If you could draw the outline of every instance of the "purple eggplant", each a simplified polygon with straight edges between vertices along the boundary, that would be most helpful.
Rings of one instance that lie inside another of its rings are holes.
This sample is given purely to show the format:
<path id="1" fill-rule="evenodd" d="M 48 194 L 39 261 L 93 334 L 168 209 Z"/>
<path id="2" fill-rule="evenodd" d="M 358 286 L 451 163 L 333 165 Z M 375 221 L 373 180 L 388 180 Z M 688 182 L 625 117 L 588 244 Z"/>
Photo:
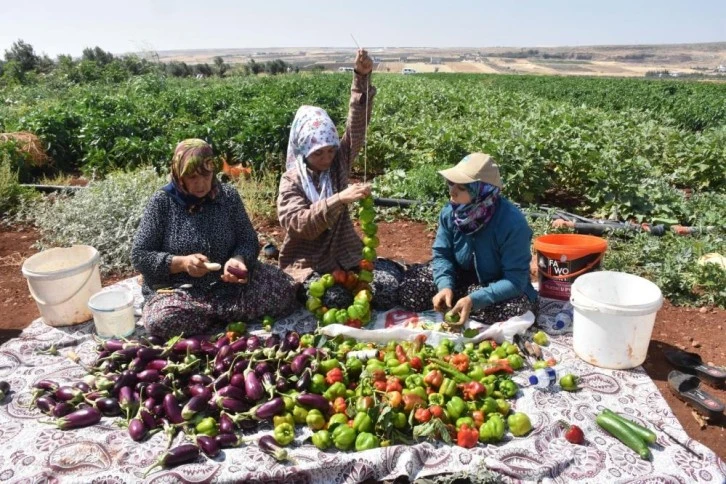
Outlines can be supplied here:
<path id="1" fill-rule="evenodd" d="M 147 369 L 137 373 L 137 377 L 139 381 L 147 383 L 153 383 L 158 381 L 160 377 L 159 371 L 154 369 Z"/>
<path id="2" fill-rule="evenodd" d="M 104 340 L 103 345 L 104 349 L 109 350 L 107 351 L 115 352 L 120 350 L 124 348 L 124 343 L 122 340 L 114 339 L 109 339 L 105 341 Z"/>
<path id="3" fill-rule="evenodd" d="M 228 448 L 237 447 L 241 445 L 245 440 L 233 433 L 221 433 L 215 437 L 215 441 L 216 441 L 220 448 Z"/>
<path id="4" fill-rule="evenodd" d="M 242 336 L 235 341 L 229 344 L 232 352 L 235 353 L 247 351 L 247 338 L 243 336 Z"/>
<path id="5" fill-rule="evenodd" d="M 214 390 L 218 390 L 222 388 L 223 387 L 228 385 L 230 381 L 229 373 L 225 373 L 216 378 L 213 383 L 212 386 Z"/>
<path id="6" fill-rule="evenodd" d="M 297 332 L 293 331 L 289 332 L 285 337 L 286 342 L 289 344 L 289 350 L 293 351 L 298 349 L 300 341 L 300 336 Z"/>
<path id="7" fill-rule="evenodd" d="M 137 373 L 145 368 L 146 362 L 147 361 L 143 360 L 137 356 L 137 357 L 132 360 L 129 364 L 127 368 L 130 371 Z"/>
<path id="8" fill-rule="evenodd" d="M 204 453 L 206 455 L 211 458 L 216 457 L 220 452 L 220 447 L 215 438 L 209 436 L 203 435 L 198 435 L 196 438 L 198 445 Z"/>
<path id="9" fill-rule="evenodd" d="M 191 396 L 198 396 L 206 398 L 208 401 L 212 396 L 212 392 L 210 388 L 206 386 L 200 385 L 192 385 L 189 390 Z"/>
<path id="10" fill-rule="evenodd" d="M 254 407 L 248 412 L 255 420 L 269 420 L 273 417 L 282 414 L 285 409 L 284 401 L 281 397 L 277 397 L 265 403 Z"/>
<path id="11" fill-rule="evenodd" d="M 229 368 L 229 364 L 230 363 L 225 360 L 218 362 L 214 364 L 213 373 L 216 375 L 220 375 L 224 373 L 226 373 Z"/>
<path id="12" fill-rule="evenodd" d="M 317 356 L 319 352 L 316 348 L 312 347 L 309 347 L 305 349 L 302 354 L 307 355 L 311 357 L 313 357 Z"/>
<path id="13" fill-rule="evenodd" d="M 219 429 L 220 433 L 225 434 L 233 434 L 235 431 L 235 425 L 234 421 L 230 418 L 228 414 L 222 412 L 219 419 Z"/>
<path id="14" fill-rule="evenodd" d="M 287 451 L 283 448 L 278 445 L 273 436 L 269 435 L 265 435 L 259 439 L 258 444 L 260 450 L 273 457 L 276 461 L 281 462 L 290 460 L 290 458 Z"/>
<path id="15" fill-rule="evenodd" d="M 291 368 L 294 374 L 297 375 L 301 375 L 306 368 L 312 356 L 304 354 L 297 355 L 293 360 L 291 364 Z"/>
<path id="16" fill-rule="evenodd" d="M 182 409 L 178 402 L 176 398 L 173 394 L 169 393 L 170 394 L 165 395 L 163 401 L 164 412 L 167 419 L 170 423 L 175 424 L 179 424 L 185 421 L 182 415 Z"/>
<path id="17" fill-rule="evenodd" d="M 199 396 L 195 396 L 190 399 L 186 404 L 182 410 L 182 415 L 183 419 L 187 421 L 191 419 L 199 412 L 203 411 L 208 408 L 208 399 Z"/>
<path id="18" fill-rule="evenodd" d="M 145 369 L 150 370 L 162 371 L 162 370 L 169 365 L 168 361 L 164 359 L 155 359 L 150 361 L 146 364 Z"/>
<path id="19" fill-rule="evenodd" d="M 76 410 L 75 406 L 67 402 L 59 402 L 52 410 L 52 416 L 59 418 L 65 416 L 71 413 Z"/>
<path id="20" fill-rule="evenodd" d="M 168 451 L 144 473 L 143 477 L 145 478 L 151 470 L 159 466 L 167 467 L 171 467 L 194 461 L 198 458 L 200 449 L 196 445 L 190 444 L 182 444 Z"/>
<path id="21" fill-rule="evenodd" d="M 127 418 L 136 410 L 138 404 L 138 400 L 136 396 L 131 387 L 126 386 L 121 388 L 119 392 L 119 396 L 118 400 L 121 408 L 126 412 Z"/>
<path id="22" fill-rule="evenodd" d="M 267 348 L 272 348 L 278 346 L 280 343 L 280 339 L 279 335 L 275 334 L 271 334 L 265 341 L 265 345 L 263 345 Z"/>
<path id="23" fill-rule="evenodd" d="M 158 383 L 152 383 L 147 386 L 142 394 L 142 395 L 153 398 L 155 401 L 159 402 L 163 399 L 165 395 L 171 391 L 169 388 L 162 384 L 157 382 Z"/>
<path id="24" fill-rule="evenodd" d="M 105 390 L 97 390 L 87 393 L 85 396 L 85 400 L 91 401 L 95 401 L 99 399 L 109 397 L 109 392 Z"/>
<path id="25" fill-rule="evenodd" d="M 109 397 L 101 398 L 95 401 L 94 404 L 99 410 L 103 416 L 111 417 L 121 415 L 122 410 L 117 399 Z"/>
<path id="26" fill-rule="evenodd" d="M 286 364 L 281 365 L 278 370 L 279 374 L 284 377 L 288 377 L 294 374 L 292 370 L 291 365 L 286 363 Z"/>
<path id="27" fill-rule="evenodd" d="M 228 356 L 232 355 L 232 350 L 230 346 L 226 345 L 219 348 L 215 357 L 215 362 L 219 362 L 223 360 Z"/>
<path id="28" fill-rule="evenodd" d="M 139 411 L 139 417 L 143 422 L 145 427 L 150 430 L 156 428 L 156 423 L 155 418 L 153 413 L 153 409 L 150 410 L 142 406 Z"/>
<path id="29" fill-rule="evenodd" d="M 163 353 L 163 349 L 154 347 L 143 347 L 138 350 L 137 358 L 145 362 L 160 358 Z"/>
<path id="30" fill-rule="evenodd" d="M 78 389 L 82 391 L 83 393 L 87 393 L 91 391 L 91 389 L 89 385 L 82 381 L 79 381 L 75 383 L 74 382 L 73 387 Z"/>
<path id="31" fill-rule="evenodd" d="M 247 350 L 247 351 L 251 352 L 259 348 L 260 346 L 260 339 L 257 335 L 253 335 L 249 337 L 248 337 L 246 342 Z"/>
<path id="32" fill-rule="evenodd" d="M 216 346 L 211 342 L 207 340 L 203 340 L 202 342 L 201 340 L 201 353 L 210 357 L 215 356 L 218 350 Z"/>
<path id="33" fill-rule="evenodd" d="M 118 371 L 120 366 L 119 365 L 116 361 L 108 360 L 106 360 L 99 366 L 99 370 L 105 373 L 112 373 Z"/>
<path id="34" fill-rule="evenodd" d="M 77 388 L 64 386 L 59 388 L 54 392 L 54 396 L 56 400 L 61 401 L 65 401 L 73 403 L 79 402 L 83 400 L 83 391 Z"/>
<path id="35" fill-rule="evenodd" d="M 158 336 L 154 335 L 148 335 L 150 336 L 146 336 L 142 339 L 145 339 L 148 344 L 152 346 L 163 346 L 165 342 L 163 339 Z"/>
<path id="36" fill-rule="evenodd" d="M 236 373 L 232 375 L 232 376 L 229 380 L 229 385 L 244 389 L 245 383 L 244 374 L 242 373 Z"/>
<path id="37" fill-rule="evenodd" d="M 225 335 L 222 336 L 215 341 L 215 347 L 219 350 L 223 347 L 230 344 L 230 342 L 229 338 Z"/>
<path id="38" fill-rule="evenodd" d="M 130 371 L 126 370 L 120 374 L 118 379 L 114 384 L 113 393 L 119 392 L 122 387 L 134 387 L 138 381 L 136 374 Z"/>
<path id="39" fill-rule="evenodd" d="M 206 375 L 198 374 L 194 374 L 189 377 L 189 383 L 197 385 L 208 385 L 214 381 L 210 376 Z"/>
<path id="40" fill-rule="evenodd" d="M 270 363 L 266 361 L 262 362 L 260 362 L 256 364 L 254 370 L 258 377 L 262 377 L 263 374 L 267 373 L 271 373 L 275 370 L 274 369 Z"/>
<path id="41" fill-rule="evenodd" d="M 35 401 L 36 407 L 44 413 L 48 414 L 52 414 L 54 408 L 57 403 L 55 399 L 48 395 L 45 395 L 40 397 Z"/>
<path id="42" fill-rule="evenodd" d="M 245 359 L 241 360 L 239 360 L 235 362 L 232 369 L 232 373 L 235 374 L 241 373 L 249 367 L 249 361 Z"/>
<path id="43" fill-rule="evenodd" d="M 312 379 L 312 373 L 310 369 L 306 369 L 299 377 L 296 383 L 295 382 L 295 387 L 298 392 L 302 392 L 306 391 L 309 387 Z"/>
<path id="44" fill-rule="evenodd" d="M 85 427 L 93 425 L 99 422 L 102 416 L 98 409 L 91 407 L 77 410 L 63 417 L 56 420 L 55 423 L 61 430 L 66 430 Z"/>
<path id="45" fill-rule="evenodd" d="M 179 353 L 199 353 L 201 350 L 201 342 L 199 339 L 188 338 L 178 341 L 172 348 L 174 352 Z"/>
<path id="46" fill-rule="evenodd" d="M 241 388 L 230 385 L 224 387 L 217 391 L 217 395 L 224 397 L 228 397 L 233 398 L 239 400 L 244 400 L 246 396 L 245 391 Z"/>
<path id="47" fill-rule="evenodd" d="M 145 425 L 143 421 L 139 418 L 133 418 L 129 423 L 128 428 L 128 432 L 131 439 L 137 442 L 143 440 L 147 434 L 148 430 Z"/>
<path id="48" fill-rule="evenodd" d="M 156 402 L 153 398 L 149 397 L 142 402 L 141 407 L 145 408 L 150 411 L 153 412 L 155 405 L 156 407 Z"/>
<path id="49" fill-rule="evenodd" d="M 217 396 L 214 401 L 217 406 L 218 407 L 223 410 L 234 413 L 242 413 L 248 411 L 250 408 L 249 404 L 243 401 L 228 397 Z"/>
<path id="50" fill-rule="evenodd" d="M 49 380 L 40 380 L 33 385 L 34 388 L 37 389 L 50 392 L 54 392 L 60 388 L 58 384 Z"/>
<path id="51" fill-rule="evenodd" d="M 285 378 L 281 376 L 279 377 L 278 377 L 275 383 L 275 388 L 277 392 L 282 393 L 287 392 L 289 389 L 289 384 L 286 378 Z"/>
<path id="52" fill-rule="evenodd" d="M 322 396 L 312 393 L 301 393 L 296 396 L 296 401 L 303 406 L 315 408 L 319 410 L 324 413 L 329 412 L 330 408 L 330 402 Z"/>
<path id="53" fill-rule="evenodd" d="M 245 393 L 248 398 L 254 401 L 260 400 L 264 396 L 265 392 L 264 388 L 258 378 L 256 374 L 252 371 L 248 370 L 245 376 Z"/>

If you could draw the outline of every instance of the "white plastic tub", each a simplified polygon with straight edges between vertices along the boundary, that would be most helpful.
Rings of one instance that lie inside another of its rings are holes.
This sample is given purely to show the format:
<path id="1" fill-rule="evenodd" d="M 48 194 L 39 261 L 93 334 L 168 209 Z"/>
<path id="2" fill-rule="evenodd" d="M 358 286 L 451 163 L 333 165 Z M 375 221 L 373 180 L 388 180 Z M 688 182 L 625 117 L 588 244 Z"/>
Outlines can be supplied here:
<path id="1" fill-rule="evenodd" d="M 30 293 L 34 298 L 44 322 L 51 326 L 68 326 L 90 320 L 92 315 L 87 305 L 89 298 L 101 289 L 99 266 L 100 257 L 97 250 L 90 246 L 78 245 L 67 248 L 55 248 L 43 251 L 27 259 L 22 266 L 22 272 L 28 283 Z"/>
<path id="2" fill-rule="evenodd" d="M 92 312 L 95 325 L 98 336 L 104 338 L 116 337 L 116 338 L 129 336 L 135 330 L 134 305 L 133 295 L 131 291 L 119 288 L 107 290 L 96 294 L 90 298 L 88 305 Z"/>
<path id="3" fill-rule="evenodd" d="M 599 367 L 614 369 L 629 369 L 641 365 L 645 360 L 657 312 L 663 304 L 663 298 L 660 289 L 650 281 L 631 274 L 609 271 L 602 271 L 581 275 L 572 285 L 570 301 L 574 308 L 573 325 L 573 346 L 576 353 L 582 360 Z"/>

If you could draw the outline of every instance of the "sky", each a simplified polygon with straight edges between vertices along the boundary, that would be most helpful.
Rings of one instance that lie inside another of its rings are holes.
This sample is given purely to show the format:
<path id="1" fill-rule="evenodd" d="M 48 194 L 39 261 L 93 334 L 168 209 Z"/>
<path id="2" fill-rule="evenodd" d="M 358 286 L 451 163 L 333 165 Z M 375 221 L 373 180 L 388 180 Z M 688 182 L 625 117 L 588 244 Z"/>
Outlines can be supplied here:
<path id="1" fill-rule="evenodd" d="M 352 1 L 338 0 L 318 2 L 279 0 L 255 1 L 126 0 L 110 2 L 102 0 L 31 0 L 27 3 L 14 0 L 0 0 L 0 54 L 19 38 L 33 45 L 37 53 L 80 55 L 84 48 L 98 46 L 113 53 L 183 49 L 289 47 L 354 47 L 351 33 L 361 46 L 382 47 L 535 47 L 587 45 L 687 43 L 726 41 L 726 0 L 609 0 L 605 1 L 527 0 L 468 1 L 458 0 L 374 0 Z"/>

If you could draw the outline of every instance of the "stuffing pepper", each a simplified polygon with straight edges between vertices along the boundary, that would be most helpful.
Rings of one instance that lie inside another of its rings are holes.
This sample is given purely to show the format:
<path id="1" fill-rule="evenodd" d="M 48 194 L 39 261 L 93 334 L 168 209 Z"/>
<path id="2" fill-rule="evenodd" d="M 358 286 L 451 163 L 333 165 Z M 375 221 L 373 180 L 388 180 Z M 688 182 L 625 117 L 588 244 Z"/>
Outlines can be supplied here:
<path id="1" fill-rule="evenodd" d="M 386 399 L 389 405 L 393 408 L 397 408 L 401 406 L 402 402 L 402 396 L 401 392 L 397 391 L 386 392 Z"/>
<path id="2" fill-rule="evenodd" d="M 294 426 L 295 422 L 294 418 L 292 414 L 288 412 L 285 413 L 281 415 L 278 415 L 273 417 L 273 427 L 277 427 L 279 425 L 283 423 L 288 423 Z"/>
<path id="3" fill-rule="evenodd" d="M 377 448 L 381 445 L 380 444 L 379 439 L 373 434 L 368 432 L 364 432 L 357 435 L 355 442 L 355 450 L 359 452 L 362 451 Z"/>
<path id="4" fill-rule="evenodd" d="M 438 358 L 444 358 L 442 357 L 447 356 L 450 354 L 450 350 L 448 346 L 443 344 L 443 341 L 442 343 L 438 345 L 435 349 L 435 356 Z"/>
<path id="5" fill-rule="evenodd" d="M 219 432 L 217 422 L 214 417 L 206 417 L 199 421 L 196 426 L 195 429 L 198 434 L 206 435 L 212 437 L 216 436 Z"/>
<path id="6" fill-rule="evenodd" d="M 326 379 L 324 375 L 317 373 L 312 376 L 309 388 L 310 393 L 322 394 L 326 391 L 327 387 L 326 383 Z"/>
<path id="7" fill-rule="evenodd" d="M 428 409 L 430 413 L 432 418 L 437 418 L 441 419 L 444 418 L 445 414 L 443 407 L 440 405 L 431 405 Z"/>
<path id="8" fill-rule="evenodd" d="M 406 388 L 411 389 L 418 387 L 424 387 L 424 379 L 422 375 L 418 374 L 408 375 L 405 380 L 405 384 Z"/>
<path id="9" fill-rule="evenodd" d="M 288 412 L 292 412 L 295 406 L 295 401 L 294 396 L 287 396 L 287 395 L 282 397 L 285 407 L 285 411 Z"/>
<path id="10" fill-rule="evenodd" d="M 247 329 L 246 323 L 242 322 L 235 322 L 227 325 L 226 330 L 228 332 L 233 332 L 237 334 L 237 335 L 241 335 L 245 333 Z"/>
<path id="11" fill-rule="evenodd" d="M 549 342 L 549 338 L 548 338 L 547 334 L 542 331 L 539 331 L 534 334 L 532 338 L 535 343 L 541 346 L 546 346 Z"/>
<path id="12" fill-rule="evenodd" d="M 466 413 L 467 409 L 466 403 L 459 396 L 453 396 L 446 404 L 446 409 L 448 414 L 450 418 L 454 421 Z"/>
<path id="13" fill-rule="evenodd" d="M 494 350 L 492 346 L 491 341 L 486 340 L 479 343 L 478 350 L 480 353 L 485 354 L 485 355 L 490 353 Z"/>
<path id="14" fill-rule="evenodd" d="M 445 403 L 445 396 L 439 393 L 432 393 L 428 395 L 428 401 L 430 405 L 436 405 L 443 406 Z"/>
<path id="15" fill-rule="evenodd" d="M 455 426 L 458 431 L 462 426 L 463 425 L 468 425 L 468 426 L 473 428 L 475 427 L 474 420 L 472 417 L 464 416 L 466 417 L 460 417 L 456 419 Z"/>
<path id="16" fill-rule="evenodd" d="M 332 444 L 332 440 L 330 434 L 327 430 L 319 430 L 313 434 L 312 438 L 312 442 L 318 449 L 323 450 L 330 448 Z"/>
<path id="17" fill-rule="evenodd" d="M 519 390 L 518 385 L 514 381 L 507 379 L 500 381 L 498 385 L 498 390 L 502 393 L 503 397 L 507 398 L 511 398 L 515 396 Z"/>
<path id="18" fill-rule="evenodd" d="M 401 363 L 407 362 L 408 358 L 405 351 L 402 346 L 402 345 L 398 344 L 395 349 L 395 353 L 398 361 Z"/>
<path id="19" fill-rule="evenodd" d="M 455 367 L 459 372 L 465 373 L 469 368 L 469 357 L 464 353 L 459 353 L 454 355 L 451 359 L 449 363 Z"/>
<path id="20" fill-rule="evenodd" d="M 301 406 L 295 404 L 292 414 L 294 420 L 296 424 L 305 424 L 308 413 L 308 410 Z"/>
<path id="21" fill-rule="evenodd" d="M 283 423 L 274 428 L 273 436 L 278 445 L 282 446 L 286 446 L 293 442 L 295 436 L 295 432 L 294 428 L 291 424 L 287 423 Z"/>
<path id="22" fill-rule="evenodd" d="M 427 408 L 419 408 L 415 410 L 414 414 L 414 418 L 417 422 L 422 423 L 428 422 L 432 418 L 432 414 L 430 410 Z"/>
<path id="23" fill-rule="evenodd" d="M 361 360 L 357 358 L 349 358 L 346 362 L 345 366 L 347 372 L 349 376 L 354 377 L 359 376 L 362 372 L 363 368 L 363 364 Z"/>
<path id="24" fill-rule="evenodd" d="M 334 413 L 345 413 L 347 409 L 347 405 L 346 400 L 342 397 L 338 397 L 334 400 L 333 405 L 333 409 Z"/>
<path id="25" fill-rule="evenodd" d="M 364 412 L 370 409 L 374 406 L 374 401 L 372 397 L 368 396 L 364 396 L 358 398 L 356 402 L 356 412 Z"/>
<path id="26" fill-rule="evenodd" d="M 477 381 L 471 381 L 471 382 L 460 385 L 464 399 L 469 400 L 475 400 L 481 396 L 482 397 L 486 395 L 486 390 L 485 386 L 481 383 Z"/>
<path id="27" fill-rule="evenodd" d="M 500 415 L 495 413 L 495 414 L 488 415 L 486 422 L 480 426 L 479 433 L 479 441 L 486 443 L 500 442 L 505 434 L 505 424 L 503 419 Z"/>
<path id="28" fill-rule="evenodd" d="M 360 412 L 355 415 L 355 417 L 353 420 L 353 428 L 358 432 L 369 432 L 373 431 L 374 423 L 371 418 L 367 413 Z"/>
<path id="29" fill-rule="evenodd" d="M 346 389 L 345 385 L 341 382 L 335 382 L 323 393 L 323 397 L 330 401 L 334 401 L 338 397 L 342 397 L 346 395 Z"/>
<path id="30" fill-rule="evenodd" d="M 325 381 L 328 385 L 332 385 L 337 382 L 344 382 L 344 376 L 343 372 L 338 366 L 326 372 Z"/>
<path id="31" fill-rule="evenodd" d="M 527 414 L 521 412 L 517 412 L 512 414 L 508 416 L 507 422 L 511 432 L 515 436 L 521 436 L 525 435 L 532 430 L 531 422 Z"/>
<path id="32" fill-rule="evenodd" d="M 402 397 L 404 405 L 404 412 L 409 413 L 416 408 L 424 406 L 427 400 L 415 394 L 407 394 Z"/>
<path id="33" fill-rule="evenodd" d="M 352 428 L 342 424 L 337 426 L 336 426 L 332 433 L 332 439 L 334 444 L 337 449 L 345 451 L 352 449 L 354 445 L 356 438 L 356 431 Z"/>
<path id="34" fill-rule="evenodd" d="M 498 412 L 498 407 L 495 399 L 491 397 L 486 397 L 483 401 L 480 409 L 487 415 Z"/>
<path id="35" fill-rule="evenodd" d="M 403 384 L 399 377 L 392 377 L 387 378 L 385 389 L 386 392 L 395 391 L 399 391 L 399 392 L 403 390 Z"/>
<path id="36" fill-rule="evenodd" d="M 456 394 L 457 390 L 457 386 L 455 381 L 451 380 L 452 379 L 445 378 L 439 388 L 439 393 L 443 395 L 448 397 L 452 397 Z"/>
<path id="37" fill-rule="evenodd" d="M 325 416 L 324 418 L 323 413 L 316 409 L 311 409 L 308 413 L 306 417 L 306 423 L 310 429 L 314 431 L 323 429 L 326 424 Z"/>
<path id="38" fill-rule="evenodd" d="M 336 358 L 330 358 L 320 362 L 319 365 L 321 372 L 326 373 L 335 368 L 340 368 L 340 361 Z"/>
<path id="39" fill-rule="evenodd" d="M 423 368 L 423 362 L 421 357 L 417 356 L 414 356 L 410 358 L 409 362 L 411 366 L 412 369 L 418 372 L 421 372 Z"/>
<path id="40" fill-rule="evenodd" d="M 427 401 L 428 399 L 428 395 L 423 387 L 416 387 L 412 388 L 407 388 L 402 391 L 403 396 L 410 395 L 416 395 L 420 397 L 423 401 Z"/>
<path id="41" fill-rule="evenodd" d="M 402 363 L 397 366 L 390 368 L 389 371 L 391 375 L 400 376 L 408 376 L 411 372 L 411 368 L 410 363 L 406 362 L 407 363 Z"/>
<path id="42" fill-rule="evenodd" d="M 477 381 L 481 381 L 486 376 L 482 367 L 480 364 L 476 364 L 478 365 L 472 365 L 471 369 L 468 371 L 467 376 L 469 376 L 472 380 Z"/>
<path id="43" fill-rule="evenodd" d="M 332 427 L 335 424 L 340 424 L 347 425 L 348 423 L 348 419 L 347 415 L 343 414 L 333 414 L 328 421 L 328 428 Z"/>
<path id="44" fill-rule="evenodd" d="M 473 428 L 467 424 L 463 424 L 457 433 L 457 445 L 466 448 L 470 448 L 474 447 L 477 443 L 479 435 L 477 429 Z"/>
<path id="45" fill-rule="evenodd" d="M 521 369 L 524 365 L 524 361 L 522 357 L 518 354 L 511 354 L 507 356 L 507 361 L 509 362 L 510 366 L 513 370 L 517 370 Z"/>
<path id="46" fill-rule="evenodd" d="M 437 370 L 432 370 L 428 372 L 424 378 L 424 382 L 429 386 L 435 388 L 439 388 L 443 380 L 443 375 L 440 370 L 436 369 Z"/>
<path id="47" fill-rule="evenodd" d="M 496 400 L 497 408 L 497 412 L 504 416 L 508 415 L 510 411 L 511 405 L 509 402 L 503 399 L 498 399 Z"/>

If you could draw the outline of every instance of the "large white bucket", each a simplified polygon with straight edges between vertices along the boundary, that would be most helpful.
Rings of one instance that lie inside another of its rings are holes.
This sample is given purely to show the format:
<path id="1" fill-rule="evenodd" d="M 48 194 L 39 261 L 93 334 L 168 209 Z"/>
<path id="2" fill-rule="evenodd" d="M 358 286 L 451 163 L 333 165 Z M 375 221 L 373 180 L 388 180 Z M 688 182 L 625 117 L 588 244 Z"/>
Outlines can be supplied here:
<path id="1" fill-rule="evenodd" d="M 663 298 L 660 289 L 650 281 L 631 274 L 609 271 L 602 271 L 582 275 L 572 284 L 570 301 L 574 308 L 573 325 L 573 347 L 577 355 L 585 361 L 599 367 L 614 369 L 628 369 L 641 365 L 645 360 L 657 312 L 663 304 Z"/>
<path id="2" fill-rule="evenodd" d="M 88 305 L 92 312 L 97 333 L 101 338 L 122 337 L 127 337 L 135 330 L 134 305 L 134 300 L 132 292 L 125 289 L 120 288 L 107 290 L 96 294 L 90 298 Z"/>
<path id="3" fill-rule="evenodd" d="M 55 248 L 43 251 L 27 259 L 22 266 L 22 273 L 27 280 L 30 292 L 37 304 L 43 321 L 50 326 L 67 326 L 91 320 L 91 312 L 87 305 L 90 297 L 101 289 L 98 252 L 93 246 L 77 245 L 69 248 Z"/>

